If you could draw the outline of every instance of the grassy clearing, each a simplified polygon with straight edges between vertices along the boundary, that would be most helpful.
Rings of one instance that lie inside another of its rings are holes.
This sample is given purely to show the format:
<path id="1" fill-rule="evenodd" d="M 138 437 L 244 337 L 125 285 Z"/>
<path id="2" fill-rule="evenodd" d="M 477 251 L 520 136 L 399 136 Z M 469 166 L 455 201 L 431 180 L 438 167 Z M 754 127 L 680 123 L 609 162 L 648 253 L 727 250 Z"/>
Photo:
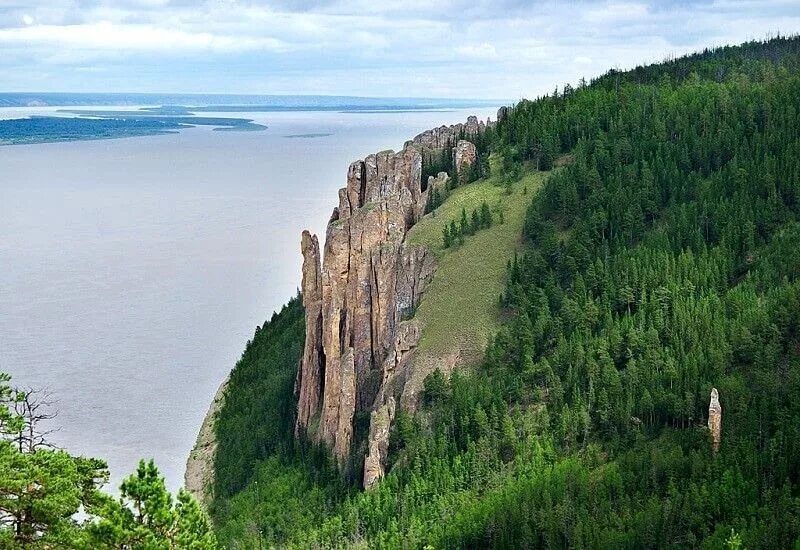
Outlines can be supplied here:
<path id="1" fill-rule="evenodd" d="M 512 193 L 507 195 L 505 186 L 496 184 L 491 178 L 472 183 L 452 191 L 445 202 L 433 213 L 428 215 L 412 228 L 408 237 L 411 243 L 426 245 L 436 256 L 438 264 L 434 277 L 417 310 L 416 316 L 423 328 L 417 355 L 420 359 L 457 355 L 456 362 L 466 362 L 483 354 L 488 337 L 499 328 L 498 299 L 504 288 L 506 264 L 519 245 L 525 213 L 533 195 L 540 187 L 547 173 L 527 173 L 512 185 Z M 444 224 L 460 218 L 463 207 L 470 216 L 473 209 L 479 208 L 484 199 L 492 209 L 494 225 L 465 238 L 465 243 L 447 249 L 443 248 L 442 229 Z M 505 223 L 499 224 L 499 213 L 502 209 Z"/>

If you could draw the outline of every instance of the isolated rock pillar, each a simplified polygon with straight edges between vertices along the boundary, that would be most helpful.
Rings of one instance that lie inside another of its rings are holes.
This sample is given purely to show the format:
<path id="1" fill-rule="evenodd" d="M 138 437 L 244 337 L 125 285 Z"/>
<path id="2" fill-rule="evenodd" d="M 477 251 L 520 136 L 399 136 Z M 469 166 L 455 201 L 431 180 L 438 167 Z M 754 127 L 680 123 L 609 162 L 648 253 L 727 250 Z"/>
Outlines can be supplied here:
<path id="1" fill-rule="evenodd" d="M 712 449 L 715 454 L 718 450 L 721 442 L 722 416 L 722 408 L 719 399 L 718 389 L 712 388 L 710 400 L 708 419 L 708 427 L 710 431 L 712 439 Z"/>

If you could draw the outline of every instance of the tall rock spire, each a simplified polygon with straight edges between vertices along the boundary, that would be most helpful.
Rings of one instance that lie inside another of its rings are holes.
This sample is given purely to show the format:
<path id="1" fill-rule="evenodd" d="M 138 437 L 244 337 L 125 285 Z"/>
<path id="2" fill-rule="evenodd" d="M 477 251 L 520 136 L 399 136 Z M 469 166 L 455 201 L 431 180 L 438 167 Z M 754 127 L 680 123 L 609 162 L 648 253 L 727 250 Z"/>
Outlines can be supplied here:
<path id="1" fill-rule="evenodd" d="M 305 340 L 303 356 L 297 379 L 298 403 L 297 420 L 295 433 L 298 435 L 300 427 L 305 428 L 313 417 L 319 412 L 325 364 L 321 338 L 322 328 L 322 291 L 319 242 L 316 235 L 312 236 L 307 230 L 302 233 L 301 250 L 303 257 L 302 280 L 303 304 L 305 309 Z"/>
<path id="2" fill-rule="evenodd" d="M 718 389 L 712 388 L 709 407 L 708 422 L 708 429 L 710 430 L 712 439 L 712 449 L 714 453 L 718 452 L 721 441 L 722 419 L 722 408 L 719 399 Z"/>

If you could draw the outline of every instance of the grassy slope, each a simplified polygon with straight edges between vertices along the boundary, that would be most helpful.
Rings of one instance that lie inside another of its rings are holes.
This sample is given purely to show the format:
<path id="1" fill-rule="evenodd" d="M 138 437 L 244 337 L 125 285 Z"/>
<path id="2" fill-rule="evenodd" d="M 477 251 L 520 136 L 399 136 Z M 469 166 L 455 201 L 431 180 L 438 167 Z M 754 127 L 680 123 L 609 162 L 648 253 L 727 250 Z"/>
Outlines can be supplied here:
<path id="1" fill-rule="evenodd" d="M 506 263 L 513 255 L 519 244 L 525 213 L 533 193 L 539 189 L 547 174 L 541 173 L 527 173 L 512 185 L 512 194 L 508 195 L 504 187 L 491 178 L 478 181 L 452 191 L 445 202 L 433 214 L 429 214 L 411 229 L 408 239 L 412 243 L 425 245 L 436 255 L 438 264 L 434 277 L 417 310 L 416 317 L 423 327 L 417 358 L 457 354 L 453 361 L 467 362 L 483 354 L 488 336 L 499 328 L 500 319 L 497 304 L 504 287 Z M 493 226 L 466 237 L 464 245 L 444 249 L 442 239 L 443 224 L 460 218 L 462 208 L 466 209 L 468 218 L 474 208 L 479 208 L 485 199 L 493 211 L 494 222 Z M 504 224 L 499 224 L 499 210 L 504 212 Z"/>

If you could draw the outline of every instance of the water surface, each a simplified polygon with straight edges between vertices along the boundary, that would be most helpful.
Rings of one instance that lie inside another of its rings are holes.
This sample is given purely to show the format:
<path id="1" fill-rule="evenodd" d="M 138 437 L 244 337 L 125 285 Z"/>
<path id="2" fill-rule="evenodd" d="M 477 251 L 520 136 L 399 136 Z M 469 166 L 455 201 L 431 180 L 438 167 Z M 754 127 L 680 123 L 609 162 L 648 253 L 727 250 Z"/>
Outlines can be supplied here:
<path id="1" fill-rule="evenodd" d="M 209 127 L 192 128 L 172 134 L 99 141 L 81 141 L 0 147 L 0 370 L 10 372 L 18 385 L 47 388 L 60 400 L 56 443 L 75 453 L 107 459 L 114 484 L 134 469 L 139 457 L 155 458 L 172 490 L 181 485 L 185 462 L 210 399 L 235 362 L 254 329 L 295 293 L 300 281 L 299 235 L 305 227 L 322 235 L 350 161 L 387 148 L 400 148 L 405 140 L 430 127 L 465 120 L 469 113 L 486 118 L 492 112 L 468 111 L 381 113 L 291 112 L 234 114 L 267 126 L 262 132 L 215 132 Z M 0 110 L 0 117 L 53 113 L 54 109 Z M 204 116 L 227 116 L 208 111 Z"/>

